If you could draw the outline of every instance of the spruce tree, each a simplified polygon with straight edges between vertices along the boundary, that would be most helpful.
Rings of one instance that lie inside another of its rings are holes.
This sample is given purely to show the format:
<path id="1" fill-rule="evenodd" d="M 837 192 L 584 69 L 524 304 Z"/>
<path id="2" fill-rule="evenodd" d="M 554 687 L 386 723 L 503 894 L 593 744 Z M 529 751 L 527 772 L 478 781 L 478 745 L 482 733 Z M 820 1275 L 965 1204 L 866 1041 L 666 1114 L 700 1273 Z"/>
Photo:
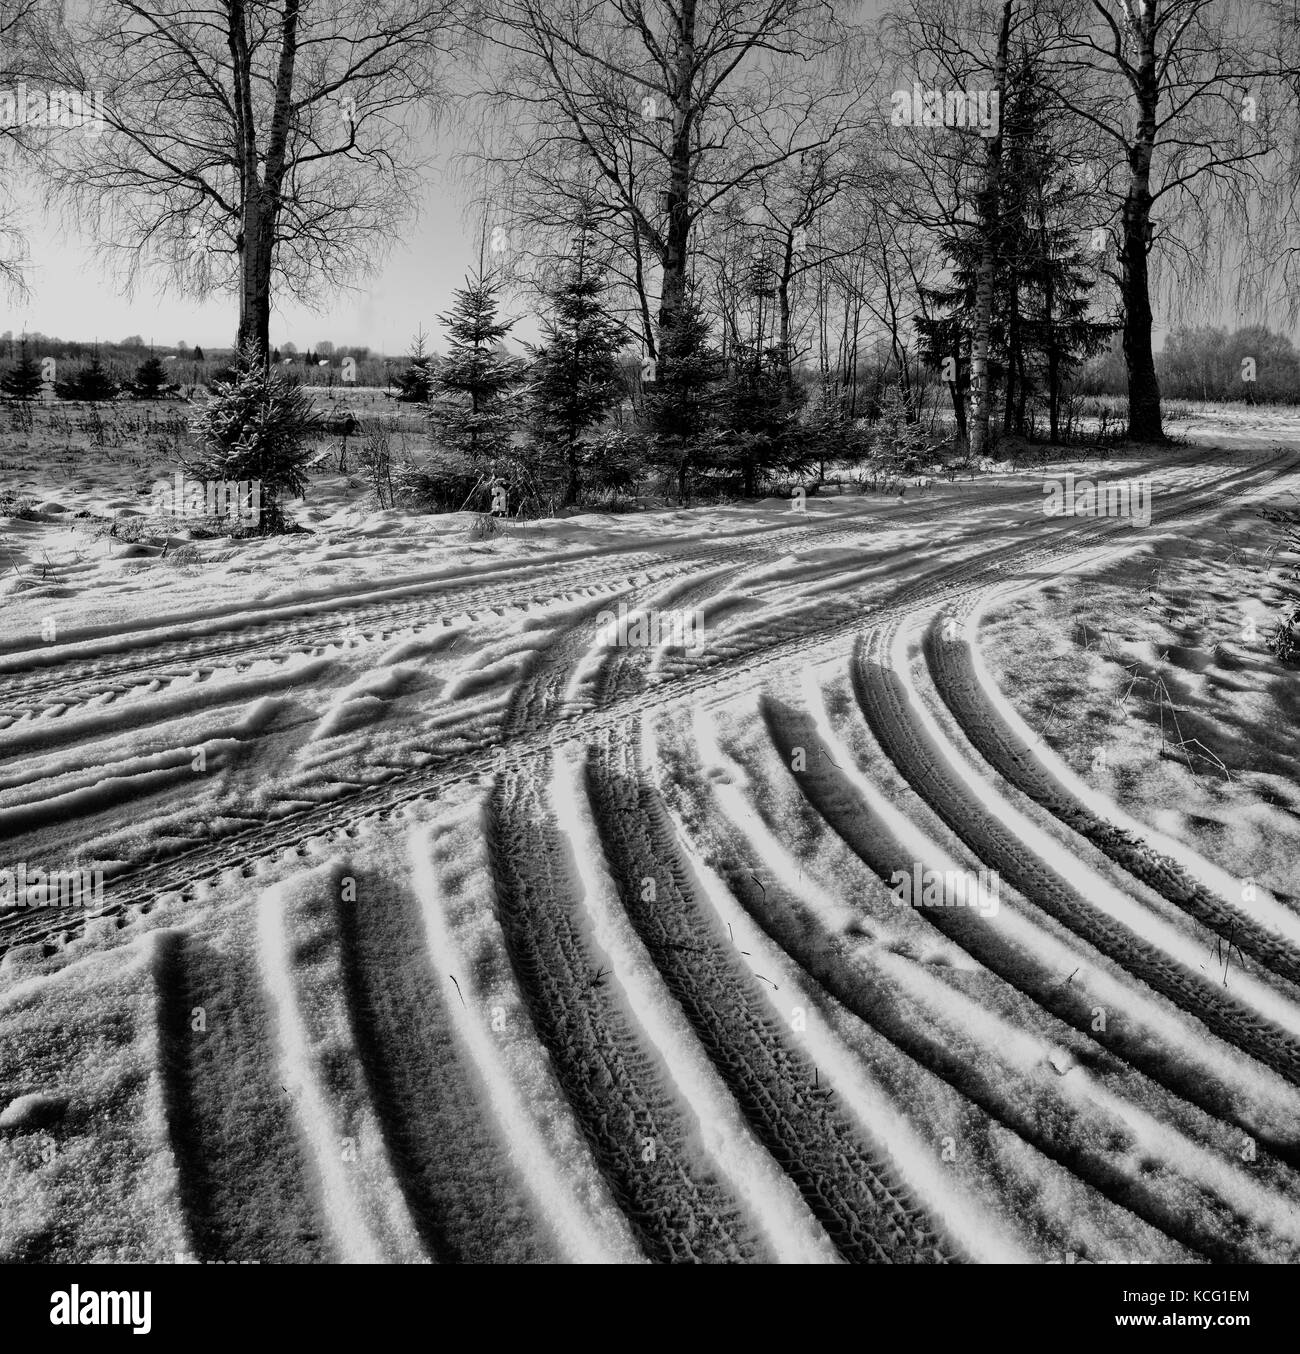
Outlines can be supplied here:
<path id="1" fill-rule="evenodd" d="M 760 473 L 778 468 L 804 469 L 803 451 L 806 439 L 796 420 L 804 392 L 792 380 L 779 345 L 760 349 L 751 344 L 736 344 L 731 355 L 730 369 L 718 393 L 719 423 L 727 435 L 730 459 L 743 473 L 742 493 L 747 497 L 756 497 Z"/>
<path id="2" fill-rule="evenodd" d="M 433 380 L 431 356 L 427 352 L 426 335 L 421 327 L 412 343 L 408 365 L 397 377 L 398 393 L 396 398 L 401 402 L 429 404 L 433 396 Z"/>
<path id="3" fill-rule="evenodd" d="M 722 359 L 712 344 L 710 329 L 693 294 L 688 291 L 671 327 L 661 330 L 654 382 L 646 389 L 643 402 L 643 417 L 647 431 L 656 439 L 663 461 L 676 467 L 678 502 L 686 502 L 690 472 L 702 463 L 716 403 L 716 386 L 723 373 Z"/>
<path id="4" fill-rule="evenodd" d="M 1026 432 L 1028 397 L 1047 387 L 1051 439 L 1057 441 L 1061 383 L 1084 359 L 1103 348 L 1115 325 L 1088 319 L 1095 272 L 1086 264 L 1077 223 L 1072 220 L 1077 198 L 1054 121 L 1050 94 L 1035 56 L 1024 53 L 1010 73 L 1003 115 L 1004 161 L 993 233 L 996 260 L 989 346 L 990 394 L 1000 384 L 1003 394 L 1004 431 Z M 964 423 L 962 400 L 967 380 L 976 281 L 983 231 L 973 226 L 944 243 L 951 267 L 947 286 L 921 289 L 922 301 L 939 312 L 916 319 L 924 356 L 940 370 L 946 358 L 958 359 L 954 401 L 960 431 Z"/>
<path id="5" fill-rule="evenodd" d="M 452 312 L 438 317 L 448 334 L 448 351 L 433 378 L 434 399 L 429 413 L 432 427 L 444 446 L 465 456 L 473 469 L 480 470 L 509 454 L 516 417 L 503 398 L 522 378 L 523 363 L 502 350 L 501 343 L 515 323 L 499 319 L 499 285 L 489 276 L 469 274 L 465 287 L 455 290 Z"/>
<path id="6" fill-rule="evenodd" d="M 26 338 L 21 341 L 19 361 L 15 367 L 0 377 L 0 389 L 7 397 L 24 402 L 29 402 L 40 394 L 43 384 L 39 365 L 29 352 Z"/>
<path id="7" fill-rule="evenodd" d="M 624 388 L 616 355 L 622 346 L 620 326 L 601 306 L 607 282 L 604 267 L 595 255 L 596 243 L 589 228 L 581 224 L 575 239 L 571 266 L 546 294 L 552 314 L 543 324 L 543 343 L 531 351 L 535 354 L 530 391 L 531 418 L 542 445 L 560 451 L 564 482 L 562 503 L 566 508 L 577 502 L 592 449 L 582 440 L 622 397 Z"/>
<path id="8" fill-rule="evenodd" d="M 199 480 L 254 481 L 259 487 L 260 513 L 255 529 L 263 535 L 283 531 L 288 524 L 282 504 L 286 498 L 301 496 L 307 487 L 308 464 L 318 426 L 309 398 L 299 385 L 268 366 L 261 350 L 253 344 L 236 353 L 230 381 L 215 380 L 212 392 L 194 414 L 191 423 L 197 450 L 182 463 Z"/>
<path id="9" fill-rule="evenodd" d="M 138 368 L 132 384 L 133 392 L 138 398 L 149 400 L 157 399 L 166 381 L 166 373 L 162 363 L 156 356 L 151 354 Z"/>

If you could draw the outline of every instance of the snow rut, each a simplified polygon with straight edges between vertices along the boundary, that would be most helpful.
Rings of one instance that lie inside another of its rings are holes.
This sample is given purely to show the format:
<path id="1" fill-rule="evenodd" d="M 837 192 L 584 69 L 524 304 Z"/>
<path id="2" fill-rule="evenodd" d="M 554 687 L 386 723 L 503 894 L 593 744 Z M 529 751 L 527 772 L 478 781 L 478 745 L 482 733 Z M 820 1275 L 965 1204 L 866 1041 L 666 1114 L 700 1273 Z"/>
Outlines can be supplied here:
<path id="1" fill-rule="evenodd" d="M 350 1263 L 420 1263 L 434 1258 L 422 1238 L 396 1174 L 376 1108 L 369 1093 L 354 1029 L 346 1007 L 344 985 L 338 981 L 341 959 L 336 900 L 345 878 L 345 869 L 331 865 L 273 887 L 257 903 L 258 944 L 266 987 L 272 1000 L 277 1041 L 277 1065 L 299 1129 L 310 1149 L 324 1212 L 338 1257 Z"/>
<path id="2" fill-rule="evenodd" d="M 1145 842 L 1083 805 L 1048 774 L 1024 743 L 1013 735 L 991 703 L 983 697 L 969 643 L 942 639 L 938 627 L 931 627 L 925 638 L 925 658 L 937 691 L 971 743 L 1000 775 L 1138 879 L 1215 934 L 1220 940 L 1292 983 L 1300 984 L 1300 949 L 1239 906 L 1232 905 Z M 964 619 L 969 607 L 954 608 L 953 621 Z"/>
<path id="3" fill-rule="evenodd" d="M 347 887 L 338 890 L 340 985 L 344 993 L 368 1096 L 378 1120 L 393 1171 L 424 1244 L 440 1262 L 521 1263 L 550 1258 L 538 1225 L 521 1201 L 522 1189 L 499 1142 L 489 1133 L 481 1097 L 467 1092 L 450 1019 L 423 943 L 421 908 L 407 881 L 349 864 Z"/>
<path id="4" fill-rule="evenodd" d="M 587 769 L 588 791 L 607 857 L 624 886 L 624 904 L 638 933 L 761 1142 L 787 1171 L 846 1261 L 930 1263 L 954 1259 L 952 1251 L 893 1174 L 879 1150 L 859 1142 L 818 1090 L 812 1067 L 792 1047 L 728 955 L 724 944 L 700 912 L 687 870 L 677 855 L 665 810 L 638 764 L 636 735 L 628 730 L 606 733 L 593 744 Z"/>
<path id="5" fill-rule="evenodd" d="M 575 561 L 564 569 L 564 588 L 555 591 L 550 575 L 485 586 L 483 574 L 396 587 L 387 596 L 268 607 L 276 619 L 260 621 L 256 609 L 243 608 L 224 623 L 219 617 L 192 623 L 190 638 L 155 637 L 155 628 L 122 631 L 113 635 L 0 654 L 0 674 L 4 675 L 0 717 L 13 719 L 45 708 L 78 706 L 98 695 L 174 681 L 269 660 L 278 663 L 366 639 L 377 640 L 409 629 L 534 607 L 627 587 L 637 578 L 665 580 L 754 547 L 765 552 L 777 548 L 763 539 L 770 534 L 787 546 L 805 536 L 830 540 L 849 533 L 802 521 L 766 529 L 752 545 L 744 534 L 730 550 L 722 553 L 711 542 L 669 546 L 659 551 L 623 552 L 591 562 Z"/>
<path id="6" fill-rule="evenodd" d="M 640 1044 L 602 974 L 592 966 L 583 941 L 581 921 L 571 897 L 571 877 L 563 843 L 545 800 L 546 780 L 512 770 L 499 777 L 489 802 L 487 829 L 499 918 L 517 981 L 534 1026 L 608 1185 L 648 1257 L 661 1262 L 735 1262 L 753 1254 L 758 1242 L 740 1208 L 711 1171 L 701 1168 L 679 1106 L 662 1086 L 654 1056 Z"/>
<path id="7" fill-rule="evenodd" d="M 883 750 L 918 793 L 986 865 L 994 869 L 1023 896 L 1086 943 L 1186 1011 L 1219 1036 L 1300 1085 L 1300 1040 L 1259 1014 L 1252 1006 L 1178 963 L 1163 949 L 1121 922 L 1064 878 L 1058 866 L 1033 853 L 1007 824 L 1004 815 L 990 810 L 981 788 L 962 779 L 945 759 L 936 755 L 892 654 L 894 631 L 877 629 L 863 645 L 854 664 L 855 690 L 863 712 Z"/>

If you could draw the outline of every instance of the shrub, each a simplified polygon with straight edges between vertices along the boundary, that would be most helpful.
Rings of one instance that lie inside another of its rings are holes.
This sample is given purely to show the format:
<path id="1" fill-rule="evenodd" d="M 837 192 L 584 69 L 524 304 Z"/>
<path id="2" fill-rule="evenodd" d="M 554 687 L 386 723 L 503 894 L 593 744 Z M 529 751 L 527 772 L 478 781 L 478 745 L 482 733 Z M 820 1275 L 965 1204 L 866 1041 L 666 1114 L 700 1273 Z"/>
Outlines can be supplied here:
<path id="1" fill-rule="evenodd" d="M 470 506 L 487 507 L 491 496 L 481 473 L 471 468 L 466 457 L 454 452 L 438 451 L 431 454 L 424 463 L 405 461 L 393 467 L 391 478 L 393 505 L 413 511 L 426 513 L 458 511 Z"/>
<path id="2" fill-rule="evenodd" d="M 393 476 L 393 460 L 389 430 L 379 421 L 369 421 L 359 425 L 362 442 L 357 456 L 363 473 L 371 489 L 377 507 L 382 509 L 395 507 L 395 488 Z"/>

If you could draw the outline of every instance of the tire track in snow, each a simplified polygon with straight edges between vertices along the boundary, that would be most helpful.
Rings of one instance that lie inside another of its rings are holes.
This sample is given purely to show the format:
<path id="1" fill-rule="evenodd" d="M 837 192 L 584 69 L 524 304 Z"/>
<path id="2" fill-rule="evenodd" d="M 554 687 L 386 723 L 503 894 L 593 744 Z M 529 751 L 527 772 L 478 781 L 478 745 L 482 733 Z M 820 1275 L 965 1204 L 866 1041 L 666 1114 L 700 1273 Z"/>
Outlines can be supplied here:
<path id="1" fill-rule="evenodd" d="M 587 790 L 607 859 L 624 887 L 624 904 L 640 938 L 746 1116 L 756 1136 L 789 1174 L 844 1258 L 853 1263 L 884 1262 L 934 1263 L 953 1258 L 933 1226 L 881 1159 L 878 1149 L 861 1144 L 818 1092 L 812 1068 L 765 1011 L 761 996 L 740 975 L 714 929 L 700 914 L 688 871 L 676 852 L 665 810 L 639 764 L 637 735 L 626 729 L 593 739 L 587 765 Z M 645 881 L 654 880 L 655 890 L 647 899 Z"/>
<path id="2" fill-rule="evenodd" d="M 747 1205 L 773 1256 L 781 1263 L 825 1263 L 838 1258 L 833 1246 L 794 1186 L 752 1134 L 742 1112 L 672 995 L 632 924 L 609 870 L 587 792 L 582 758 L 572 753 L 558 756 L 550 795 L 560 828 L 568 838 L 587 923 L 587 943 L 617 986 L 644 1040 L 656 1050 L 684 1108 L 696 1121 L 701 1147 L 718 1168 L 736 1198 Z"/>
<path id="3" fill-rule="evenodd" d="M 738 966 L 743 958 L 769 1013 L 781 1031 L 798 1032 L 801 1049 L 817 1069 L 813 1088 L 819 1099 L 837 1098 L 843 1115 L 861 1142 L 888 1142 L 886 1172 L 901 1177 L 932 1219 L 942 1219 L 941 1228 L 962 1256 L 984 1262 L 1028 1263 L 1033 1257 L 1017 1240 L 997 1230 L 993 1216 L 952 1187 L 951 1174 L 938 1158 L 933 1139 L 919 1133 L 895 1107 L 889 1094 L 864 1066 L 859 1052 L 841 1034 L 840 1013 L 826 1011 L 830 1000 L 819 988 L 807 984 L 801 971 L 748 914 L 725 883 L 696 850 L 684 818 L 667 800 L 676 790 L 662 764 L 656 722 L 647 717 L 640 726 L 650 778 L 663 802 L 665 825 L 672 834 L 676 853 L 719 928 L 724 926 Z M 901 1229 L 907 1220 L 901 1206 L 893 1219 Z M 707 731 L 698 731 L 696 737 L 707 742 Z M 913 1238 L 935 1242 L 938 1236 Z"/>
<path id="4" fill-rule="evenodd" d="M 580 918 L 570 894 L 571 875 L 566 850 L 547 805 L 541 764 L 533 775 L 510 770 L 499 777 L 489 801 L 487 832 L 500 922 L 515 975 L 535 1028 L 610 1189 L 648 1257 L 659 1262 L 737 1262 L 752 1254 L 756 1243 L 747 1221 L 721 1184 L 699 1166 L 679 1108 L 662 1089 L 654 1058 L 640 1045 L 584 947 Z"/>
<path id="5" fill-rule="evenodd" d="M 287 610 L 308 612 L 306 618 L 257 621 L 258 608 L 245 606 L 232 613 L 239 621 L 223 628 L 219 618 L 189 623 L 201 632 L 188 639 L 150 638 L 157 627 L 124 629 L 115 636 L 71 641 L 0 654 L 0 672 L 5 678 L 0 717 L 18 718 L 23 712 L 56 705 L 76 706 L 102 693 L 158 682 L 163 684 L 268 660 L 280 663 L 339 646 L 363 627 L 388 632 L 523 609 L 627 587 L 638 578 L 671 578 L 750 549 L 744 538 L 756 534 L 759 551 L 775 549 L 762 537 L 796 535 L 829 541 L 856 534 L 860 528 L 838 528 L 826 521 L 787 523 L 748 534 L 725 552 L 710 540 L 668 544 L 666 552 L 643 550 L 587 565 L 565 564 L 562 590 L 553 589 L 554 575 L 485 587 L 482 574 L 440 582 L 401 585 L 385 590 L 402 600 L 329 600 L 267 607 L 282 615 Z M 554 568 L 552 562 L 512 568 Z M 87 647 L 96 651 L 96 657 L 85 657 Z"/>
<path id="6" fill-rule="evenodd" d="M 904 778 L 983 863 L 993 868 L 1032 904 L 1225 1040 L 1300 1086 L 1300 1039 L 1233 994 L 1226 993 L 1170 957 L 1168 951 L 1118 920 L 1092 889 L 1086 896 L 1008 826 L 1010 806 L 989 809 L 989 787 L 978 790 L 966 783 L 932 746 L 900 669 L 906 661 L 901 652 L 902 631 L 897 625 L 874 630 L 861 644 L 853 664 L 855 694 L 876 739 Z"/>
<path id="7" fill-rule="evenodd" d="M 279 1071 L 300 1131 L 309 1146 L 320 1187 L 321 1204 L 339 1257 L 347 1263 L 422 1263 L 436 1258 L 425 1245 L 399 1182 L 369 1093 L 352 1022 L 345 1004 L 336 896 L 344 868 L 334 864 L 294 876 L 261 893 L 256 904 L 258 946 L 265 986 L 274 1006 Z"/>
<path id="8" fill-rule="evenodd" d="M 1100 955 L 1079 984 L 1070 980 L 1080 966 L 1077 942 L 1067 946 L 1054 930 L 1005 907 L 996 931 L 965 908 L 918 908 L 916 915 L 1042 1009 L 1181 1098 L 1257 1139 L 1278 1157 L 1294 1166 L 1298 1147 L 1290 1108 L 1296 1104 L 1295 1090 L 1279 1078 L 1263 1093 L 1280 1108 L 1262 1110 L 1256 1073 L 1249 1077 L 1237 1052 L 1188 1028 L 1187 1017 L 1164 1007 L 1160 998 L 1120 984 Z M 931 813 L 923 800 L 905 815 L 882 797 L 873 800 L 853 752 L 832 733 L 823 707 L 814 717 L 769 699 L 763 709 L 770 737 L 789 765 L 793 747 L 804 747 L 809 765 L 794 776 L 809 802 L 853 852 L 885 882 L 898 871 L 910 873 L 918 859 L 931 861 L 936 869 L 958 869 L 960 864 L 919 827 Z M 1123 1009 L 1127 1019 L 1097 1028 L 1095 1009 Z M 883 766 L 873 775 L 908 785 L 880 751 Z"/>
<path id="9" fill-rule="evenodd" d="M 515 980 L 504 934 L 492 908 L 485 903 L 493 894 L 484 802 L 476 798 L 432 826 L 412 826 L 407 839 L 412 882 L 423 921 L 423 953 L 436 976 L 456 1040 L 493 1114 L 498 1141 L 505 1144 L 541 1219 L 553 1233 L 562 1256 L 575 1263 L 637 1263 L 645 1261 L 626 1217 L 619 1211 L 556 1076 L 555 1069 L 530 1020 L 522 990 Z"/>
<path id="10" fill-rule="evenodd" d="M 1270 928 L 1261 916 L 1252 916 L 1189 875 L 1178 862 L 1153 849 L 1147 842 L 1088 808 L 1051 777 L 1022 739 L 1015 736 L 982 693 L 969 641 L 941 640 L 933 627 L 925 637 L 924 653 L 936 690 L 971 743 L 997 773 L 1135 877 L 1225 941 L 1292 984 L 1300 984 L 1300 954 L 1294 935 L 1286 939 Z M 953 608 L 953 621 L 968 619 L 970 606 Z M 1280 910 L 1269 915 L 1285 925 Z M 1300 931 L 1300 921 L 1292 921 L 1291 931 Z"/>

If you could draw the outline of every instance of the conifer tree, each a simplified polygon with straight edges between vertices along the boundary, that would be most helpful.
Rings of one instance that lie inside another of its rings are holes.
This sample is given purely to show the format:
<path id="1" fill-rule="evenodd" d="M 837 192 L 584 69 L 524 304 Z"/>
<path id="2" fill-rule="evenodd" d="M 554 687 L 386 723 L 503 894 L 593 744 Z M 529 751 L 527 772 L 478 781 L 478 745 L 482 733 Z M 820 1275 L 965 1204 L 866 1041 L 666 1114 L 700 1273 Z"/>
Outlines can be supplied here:
<path id="1" fill-rule="evenodd" d="M 29 352 L 26 337 L 21 341 L 19 361 L 16 366 L 0 378 L 0 389 L 7 397 L 27 403 L 39 395 L 43 384 L 39 365 Z"/>
<path id="2" fill-rule="evenodd" d="M 309 398 L 298 385 L 268 366 L 263 353 L 252 343 L 235 354 L 235 365 L 228 381 L 216 381 L 210 397 L 198 408 L 191 422 L 197 450 L 184 461 L 185 468 L 200 480 L 251 481 L 257 484 L 260 507 L 257 529 L 262 535 L 283 531 L 288 524 L 283 507 L 284 500 L 305 493 L 313 438 L 318 426 Z"/>
<path id="3" fill-rule="evenodd" d="M 477 470 L 509 454 L 517 416 L 504 397 L 522 381 L 523 363 L 503 350 L 502 342 L 515 323 L 499 318 L 499 286 L 489 275 L 469 274 L 464 287 L 455 291 L 452 311 L 439 317 L 448 334 L 448 352 L 433 377 L 434 398 L 430 413 L 431 425 L 444 446 L 465 456 Z"/>
<path id="4" fill-rule="evenodd" d="M 543 324 L 543 343 L 535 348 L 530 391 L 531 418 L 542 445 L 560 452 L 564 481 L 562 504 L 566 507 L 578 502 L 583 472 L 591 452 L 582 440 L 621 398 L 624 388 L 616 356 L 622 345 L 620 325 L 601 306 L 607 280 L 590 228 L 581 223 L 574 240 L 570 266 L 546 294 L 552 314 Z"/>
<path id="5" fill-rule="evenodd" d="M 412 343 L 407 367 L 397 376 L 398 393 L 397 398 L 400 402 L 429 404 L 433 395 L 433 383 L 431 358 L 427 351 L 427 336 L 421 327 Z"/>
<path id="6" fill-rule="evenodd" d="M 162 363 L 155 355 L 151 354 L 138 368 L 132 384 L 133 392 L 138 398 L 150 400 L 158 398 L 160 391 L 166 383 L 166 373 Z"/>
<path id="7" fill-rule="evenodd" d="M 743 477 L 742 491 L 746 497 L 756 497 L 760 473 L 777 468 L 794 469 L 803 467 L 804 435 L 796 420 L 804 392 L 792 381 L 778 345 L 761 349 L 751 344 L 736 344 L 731 355 L 730 368 L 718 394 L 718 421 L 729 442 L 729 460 L 740 467 Z"/>
<path id="8" fill-rule="evenodd" d="M 1078 193 L 1071 180 L 1039 65 L 1026 52 L 1009 75 L 1003 118 L 1004 159 L 994 220 L 973 226 L 946 241 L 951 273 L 946 286 L 920 289 L 923 304 L 937 312 L 918 317 L 916 325 L 925 358 L 941 371 L 947 359 L 957 360 L 953 396 L 960 430 L 964 423 L 962 401 L 968 378 L 980 260 L 985 240 L 993 239 L 994 270 L 988 346 L 989 394 L 1002 387 L 1004 431 L 1025 432 L 1028 396 L 1047 387 L 1051 440 L 1057 440 L 1061 382 L 1086 358 L 1103 348 L 1115 325 L 1088 318 L 1095 275 L 1086 261 L 1073 211 Z M 979 211 L 993 211 L 986 198 L 979 200 Z"/>
<path id="9" fill-rule="evenodd" d="M 701 462 L 715 404 L 716 385 L 723 372 L 720 354 L 712 347 L 709 327 L 694 296 L 688 291 L 670 328 L 662 330 L 654 383 L 647 388 L 644 399 L 644 420 L 647 431 L 656 439 L 664 460 L 677 468 L 678 502 L 686 502 L 690 470 Z"/>
<path id="10" fill-rule="evenodd" d="M 117 382 L 108 374 L 97 351 L 92 354 L 91 363 L 77 372 L 69 379 L 56 383 L 56 390 L 60 398 L 90 401 L 94 402 L 109 400 L 115 397 L 119 389 Z"/>

